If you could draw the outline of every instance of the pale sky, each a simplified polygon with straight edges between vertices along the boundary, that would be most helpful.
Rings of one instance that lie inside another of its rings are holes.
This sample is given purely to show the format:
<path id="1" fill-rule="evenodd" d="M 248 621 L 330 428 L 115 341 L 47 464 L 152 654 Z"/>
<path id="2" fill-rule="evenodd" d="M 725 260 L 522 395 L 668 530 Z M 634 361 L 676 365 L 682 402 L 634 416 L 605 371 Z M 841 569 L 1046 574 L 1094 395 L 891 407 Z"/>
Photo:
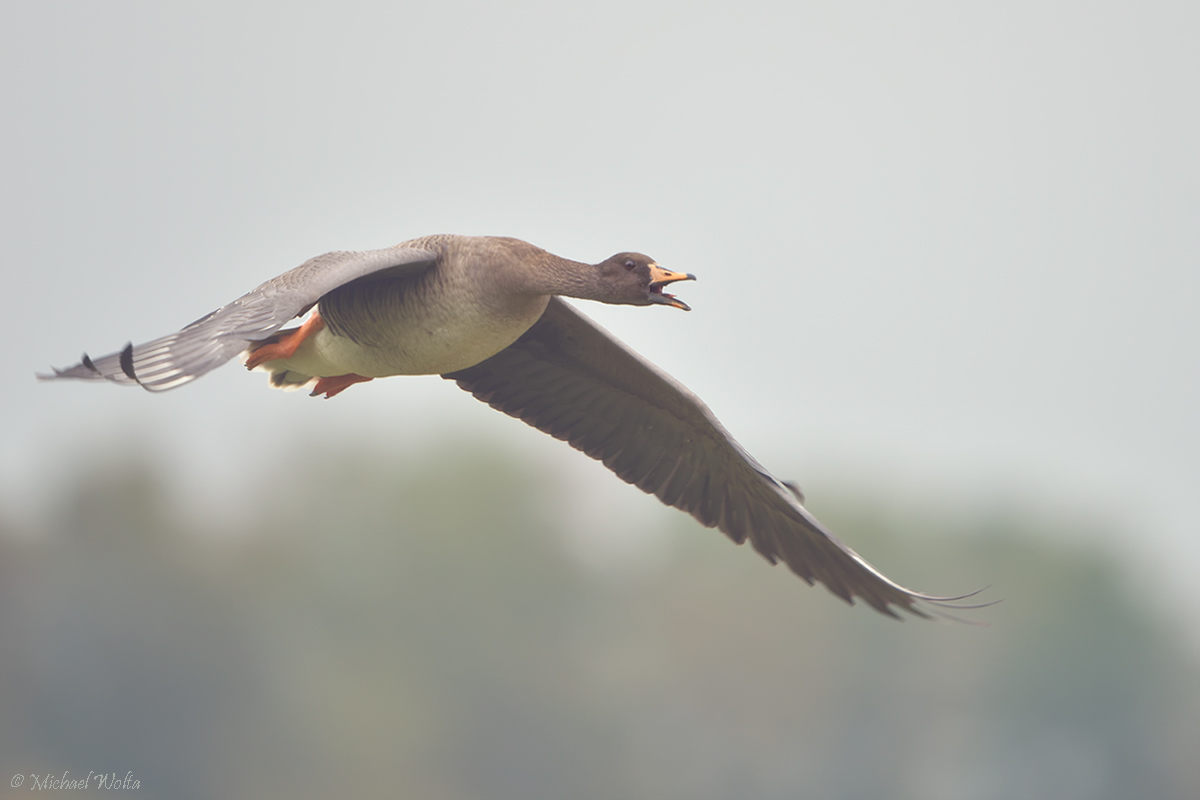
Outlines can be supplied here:
<path id="1" fill-rule="evenodd" d="M 1117 547 L 1165 607 L 1177 609 L 1200 642 L 1200 538 L 1195 516 L 1200 483 L 1200 7 L 1193 3 L 621 3 L 207 4 L 9 2 L 0 7 L 0 195 L 6 292 L 0 360 L 10 377 L 0 418 L 0 508 L 17 517 L 53 500 L 44 487 L 86 462 L 81 453 L 161 440 L 201 497 L 220 499 L 260 468 L 277 469 L 310 438 L 402 447 L 464 430 L 518 443 L 540 458 L 584 462 L 577 453 L 491 411 L 440 379 L 394 379 L 356 388 L 328 403 L 266 390 L 266 379 L 231 366 L 165 396 L 102 385 L 37 384 L 31 374 L 171 331 L 324 250 L 377 248 L 434 232 L 516 235 L 566 257 L 592 261 L 633 249 L 700 278 L 678 292 L 694 309 L 587 307 L 583 309 L 702 396 L 744 445 L 781 476 L 799 479 L 816 507 L 823 490 L 884 492 L 919 504 L 995 508 L 1095 521 L 1096 546 Z M 639 499 L 613 478 L 595 491 Z"/>

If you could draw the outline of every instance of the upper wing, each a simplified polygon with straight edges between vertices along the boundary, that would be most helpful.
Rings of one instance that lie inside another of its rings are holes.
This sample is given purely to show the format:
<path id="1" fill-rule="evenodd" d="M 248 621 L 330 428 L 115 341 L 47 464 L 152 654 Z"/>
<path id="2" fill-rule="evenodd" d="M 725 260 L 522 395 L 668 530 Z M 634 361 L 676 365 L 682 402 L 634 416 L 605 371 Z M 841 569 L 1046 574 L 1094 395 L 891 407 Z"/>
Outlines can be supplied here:
<path id="1" fill-rule="evenodd" d="M 65 369 L 54 369 L 54 375 L 38 375 L 43 379 L 68 378 L 105 379 L 124 384 L 136 383 L 151 391 L 164 391 L 187 383 L 233 358 L 255 341 L 269 337 L 290 320 L 305 312 L 324 295 L 338 287 L 364 277 L 400 276 L 423 272 L 434 265 L 438 254 L 431 250 L 401 246 L 371 251 L 335 251 L 318 256 L 268 281 L 234 301 L 192 323 L 176 333 L 96 359 L 84 355 L 80 363 Z"/>
<path id="2" fill-rule="evenodd" d="M 895 617 L 890 605 L 927 617 L 916 602 L 943 604 L 963 598 L 931 596 L 908 590 L 888 579 L 827 530 L 803 506 L 798 496 L 753 459 L 726 431 L 699 398 L 558 298 L 552 298 L 544 316 L 513 345 L 479 364 L 444 376 L 489 405 L 563 440 L 606 465 L 622 479 L 691 514 L 707 527 L 716 526 L 739 544 L 749 538 L 754 548 L 773 563 L 781 559 L 808 583 L 819 581 L 851 604 L 856 595 L 884 614 Z"/>

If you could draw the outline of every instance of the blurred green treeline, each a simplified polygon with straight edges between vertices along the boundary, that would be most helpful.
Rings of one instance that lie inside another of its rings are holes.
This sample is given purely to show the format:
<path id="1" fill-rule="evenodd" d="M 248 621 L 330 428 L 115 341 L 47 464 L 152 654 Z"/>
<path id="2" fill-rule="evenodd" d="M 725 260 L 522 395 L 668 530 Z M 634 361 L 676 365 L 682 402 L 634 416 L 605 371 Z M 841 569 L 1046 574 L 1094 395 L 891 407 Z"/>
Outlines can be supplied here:
<path id="1" fill-rule="evenodd" d="M 97 463 L 63 479 L 56 503 L 36 530 L 0 530 L 0 797 L 26 796 L 32 776 L 133 772 L 140 797 L 204 798 L 389 797 L 445 799 L 786 798 L 1056 798 L 1192 798 L 1200 796 L 1200 680 L 1169 630 L 1129 597 L 1130 583 L 1108 555 L 1046 543 L 1057 537 L 1013 520 L 981 519 L 973 535 L 949 535 L 936 519 L 896 518 L 850 502 L 820 513 L 860 552 L 903 583 L 934 591 L 967 591 L 990 581 L 1003 604 L 967 615 L 990 625 L 887 620 L 864 607 L 851 608 L 669 508 L 647 518 L 670 531 L 668 553 L 646 570 L 588 567 L 565 543 L 567 491 L 553 475 L 498 447 L 474 443 L 392 457 L 350 451 L 310 452 L 293 467 L 261 477 L 257 510 L 216 535 L 205 529 L 228 517 L 189 512 L 152 459 Z"/>

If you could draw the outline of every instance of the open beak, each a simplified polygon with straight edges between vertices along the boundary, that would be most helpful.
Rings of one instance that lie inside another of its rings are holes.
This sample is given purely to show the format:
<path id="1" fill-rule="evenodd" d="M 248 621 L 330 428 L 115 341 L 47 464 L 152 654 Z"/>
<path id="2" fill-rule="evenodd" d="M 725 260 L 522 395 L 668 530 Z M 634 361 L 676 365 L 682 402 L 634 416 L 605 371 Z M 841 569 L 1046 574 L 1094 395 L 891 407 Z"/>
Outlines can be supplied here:
<path id="1" fill-rule="evenodd" d="M 652 303 L 665 304 L 686 311 L 692 310 L 688 305 L 674 296 L 663 291 L 664 286 L 677 281 L 696 280 L 694 274 L 674 272 L 663 269 L 656 264 L 650 264 L 650 272 L 649 299 Z"/>

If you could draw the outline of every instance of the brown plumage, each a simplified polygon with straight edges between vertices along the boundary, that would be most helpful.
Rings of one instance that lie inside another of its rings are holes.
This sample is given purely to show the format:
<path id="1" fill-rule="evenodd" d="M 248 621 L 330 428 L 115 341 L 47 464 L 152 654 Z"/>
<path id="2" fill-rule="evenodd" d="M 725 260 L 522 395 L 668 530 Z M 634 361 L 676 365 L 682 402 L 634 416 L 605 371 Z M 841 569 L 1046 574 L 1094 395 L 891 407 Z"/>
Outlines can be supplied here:
<path id="1" fill-rule="evenodd" d="M 895 617 L 893 607 L 926 617 L 926 607 L 950 606 L 963 597 L 939 597 L 911 591 L 889 580 L 824 528 L 805 508 L 798 493 L 770 474 L 737 443 L 696 396 L 564 302 L 559 295 L 618 304 L 688 307 L 662 287 L 694 276 L 667 271 L 642 254 L 622 253 L 594 265 L 562 259 L 520 240 L 495 237 L 432 236 L 383 250 L 326 253 L 268 282 L 174 334 L 94 360 L 84 356 L 80 364 L 41 378 L 105 379 L 159 391 L 185 384 L 238 354 L 270 373 L 272 386 L 316 386 L 314 393 L 332 396 L 354 383 L 396 374 L 440 374 L 493 407 L 565 441 L 604 464 L 623 479 L 742 543 L 747 540 L 772 563 L 781 560 L 808 583 L 820 582 L 849 603 L 857 596 L 882 613 Z M 315 315 L 301 328 L 282 330 L 284 324 L 312 309 Z"/>

